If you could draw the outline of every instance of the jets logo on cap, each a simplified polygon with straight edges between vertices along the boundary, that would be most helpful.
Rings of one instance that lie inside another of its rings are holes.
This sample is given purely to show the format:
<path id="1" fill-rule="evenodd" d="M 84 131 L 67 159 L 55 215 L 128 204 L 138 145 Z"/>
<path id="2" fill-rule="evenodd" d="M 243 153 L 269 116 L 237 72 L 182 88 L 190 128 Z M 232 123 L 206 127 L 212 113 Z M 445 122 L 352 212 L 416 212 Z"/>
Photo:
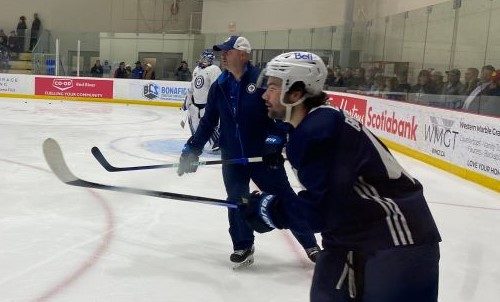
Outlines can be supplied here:
<path id="1" fill-rule="evenodd" d="M 247 87 L 246 89 L 249 94 L 253 94 L 256 90 L 256 85 L 254 83 L 250 83 Z"/>

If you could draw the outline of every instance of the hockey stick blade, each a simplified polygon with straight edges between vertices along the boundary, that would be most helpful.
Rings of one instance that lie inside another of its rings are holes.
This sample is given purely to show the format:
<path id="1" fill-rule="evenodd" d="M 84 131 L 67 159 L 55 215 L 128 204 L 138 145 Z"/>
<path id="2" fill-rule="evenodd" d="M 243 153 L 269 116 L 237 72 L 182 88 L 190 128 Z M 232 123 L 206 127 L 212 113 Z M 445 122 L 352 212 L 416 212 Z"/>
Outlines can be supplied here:
<path id="1" fill-rule="evenodd" d="M 166 164 L 156 165 L 136 166 L 124 167 L 116 167 L 110 164 L 107 160 L 102 153 L 99 148 L 94 146 L 91 150 L 91 152 L 99 163 L 109 172 L 119 172 L 124 171 L 143 170 L 153 169 L 168 168 L 177 168 L 179 165 L 179 163 Z M 246 158 L 223 160 L 201 161 L 198 162 L 198 166 L 208 165 L 229 164 L 243 164 L 251 162 L 258 162 L 262 161 L 262 157 L 254 157 L 252 158 Z"/>
<path id="2" fill-rule="evenodd" d="M 119 186 L 115 186 L 86 181 L 77 177 L 71 172 L 66 163 L 63 156 L 62 151 L 58 143 L 53 138 L 47 138 L 43 144 L 43 152 L 47 163 L 55 175 L 64 183 L 74 186 L 112 191 L 129 193 L 137 195 L 151 196 L 161 198 L 200 203 L 222 206 L 230 208 L 237 208 L 237 205 L 228 201 L 219 199 L 168 192 L 142 189 Z"/>

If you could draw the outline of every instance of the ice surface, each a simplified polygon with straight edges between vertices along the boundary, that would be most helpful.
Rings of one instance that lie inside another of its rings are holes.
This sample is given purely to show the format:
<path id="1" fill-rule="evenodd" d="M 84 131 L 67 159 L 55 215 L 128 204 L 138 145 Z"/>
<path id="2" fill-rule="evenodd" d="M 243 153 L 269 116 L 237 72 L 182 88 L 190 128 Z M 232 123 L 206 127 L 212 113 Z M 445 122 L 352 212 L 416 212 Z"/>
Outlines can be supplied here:
<path id="1" fill-rule="evenodd" d="M 225 199 L 220 167 L 214 166 L 201 167 L 196 174 L 180 177 L 171 169 L 110 173 L 101 168 L 90 153 L 91 146 L 98 146 L 113 165 L 119 166 L 157 164 L 177 161 L 183 143 L 190 134 L 179 126 L 181 115 L 179 110 L 170 108 L 52 101 L 27 101 L 16 99 L 0 99 L 0 297 L 0 301 L 187 301 L 243 301 L 307 301 L 313 266 L 289 233 L 278 231 L 256 236 L 255 264 L 247 270 L 233 272 L 229 257 L 231 251 L 226 208 L 74 187 L 63 184 L 50 172 L 42 154 L 42 141 L 50 136 L 60 143 L 69 166 L 75 175 L 90 181 L 192 194 Z M 443 238 L 441 257 L 440 301 L 496 301 L 500 295 L 498 284 L 500 277 L 500 194 L 481 187 L 399 154 L 398 159 L 404 167 L 424 184 L 425 193 Z M 215 159 L 214 155 L 206 155 L 206 159 Z"/>

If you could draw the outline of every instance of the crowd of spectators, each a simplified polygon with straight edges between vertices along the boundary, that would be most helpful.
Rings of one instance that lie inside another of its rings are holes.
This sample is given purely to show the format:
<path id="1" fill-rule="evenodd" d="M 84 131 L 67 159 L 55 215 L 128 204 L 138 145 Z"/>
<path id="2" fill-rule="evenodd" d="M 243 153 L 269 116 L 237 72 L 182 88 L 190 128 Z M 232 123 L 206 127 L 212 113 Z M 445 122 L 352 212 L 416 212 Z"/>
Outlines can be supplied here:
<path id="1" fill-rule="evenodd" d="M 91 68 L 90 73 L 92 77 L 108 77 L 119 78 L 142 79 L 156 79 L 156 74 L 153 65 L 149 62 L 144 64 L 143 62 L 139 61 L 135 61 L 135 66 L 132 70 L 131 66 L 122 61 L 119 64 L 112 75 L 110 74 L 111 66 L 107 60 L 104 61 L 104 65 L 101 64 L 100 60 L 96 60 L 94 64 Z M 192 73 L 189 69 L 187 61 L 182 60 L 178 68 L 174 71 L 175 80 L 180 81 L 191 81 Z"/>
<path id="2" fill-rule="evenodd" d="M 135 66 L 132 70 L 131 66 L 122 61 L 111 76 L 111 66 L 108 60 L 104 60 L 104 65 L 101 65 L 101 60 L 96 60 L 90 71 L 91 77 L 108 77 L 119 78 L 142 79 L 155 79 L 156 75 L 153 67 L 151 63 L 144 64 L 140 61 L 135 61 Z"/>
<path id="3" fill-rule="evenodd" d="M 31 52 L 35 46 L 38 40 L 40 33 L 42 25 L 41 21 L 37 13 L 34 13 L 30 29 L 28 32 L 27 19 L 25 16 L 20 16 L 18 23 L 15 29 L 11 30 L 8 37 L 4 30 L 5 29 L 0 29 L 0 50 L 2 53 L 2 57 L 5 53 L 10 58 L 16 58 L 18 54 L 27 51 Z M 29 45 L 27 42 L 27 38 L 29 38 Z"/>
<path id="4" fill-rule="evenodd" d="M 443 73 L 436 70 L 420 70 L 416 82 L 411 84 L 407 82 L 408 74 L 404 72 L 394 76 L 386 76 L 382 70 L 376 68 L 357 68 L 353 69 L 349 68 L 342 69 L 338 67 L 329 68 L 329 74 L 325 86 L 325 90 L 348 91 L 382 97 L 390 99 L 453 109 L 458 109 L 495 115 L 500 115 L 500 71 L 489 65 L 485 65 L 480 71 L 476 68 L 466 68 L 462 79 L 462 72 L 458 69 L 451 69 Z"/>

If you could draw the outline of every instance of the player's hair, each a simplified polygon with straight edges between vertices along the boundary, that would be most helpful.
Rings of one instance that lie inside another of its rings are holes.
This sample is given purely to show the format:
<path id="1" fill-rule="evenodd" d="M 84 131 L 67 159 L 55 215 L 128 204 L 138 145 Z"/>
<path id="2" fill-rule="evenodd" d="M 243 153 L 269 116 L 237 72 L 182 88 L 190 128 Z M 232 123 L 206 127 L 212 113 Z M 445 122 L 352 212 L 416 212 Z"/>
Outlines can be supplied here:
<path id="1" fill-rule="evenodd" d="M 317 95 L 306 98 L 303 103 L 305 108 L 306 108 L 307 112 L 314 108 L 322 105 L 326 105 L 327 103 L 328 98 L 325 92 L 322 91 Z M 306 91 L 304 82 L 300 81 L 296 81 L 298 82 L 293 83 L 287 93 L 292 93 L 290 92 L 298 91 L 302 93 L 303 95 L 307 93 Z"/>

